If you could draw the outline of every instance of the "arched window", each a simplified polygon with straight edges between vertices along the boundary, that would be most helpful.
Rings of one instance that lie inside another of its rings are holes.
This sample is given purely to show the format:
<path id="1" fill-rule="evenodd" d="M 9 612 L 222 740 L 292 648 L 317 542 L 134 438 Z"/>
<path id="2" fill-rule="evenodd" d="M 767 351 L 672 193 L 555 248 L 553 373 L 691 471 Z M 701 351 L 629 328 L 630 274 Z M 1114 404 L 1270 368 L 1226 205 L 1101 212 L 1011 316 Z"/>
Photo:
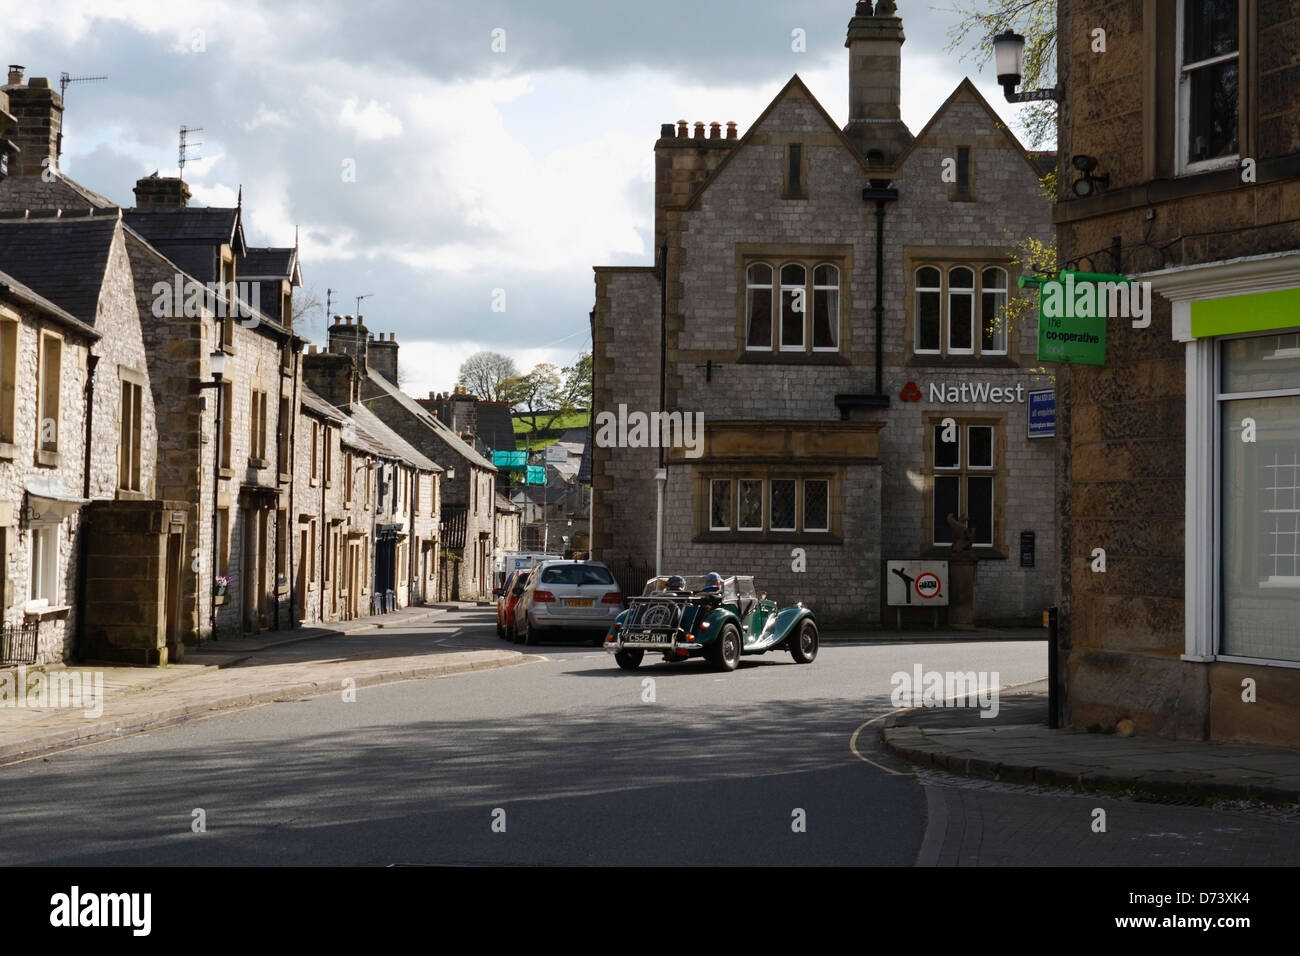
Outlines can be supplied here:
<path id="1" fill-rule="evenodd" d="M 783 265 L 780 272 L 781 317 L 780 348 L 784 351 L 803 351 L 805 347 L 805 319 L 808 311 L 806 280 L 807 271 L 804 266 L 796 263 Z"/>
<path id="2" fill-rule="evenodd" d="M 948 354 L 974 354 L 974 271 L 966 267 L 953 267 L 948 274 Z"/>
<path id="3" fill-rule="evenodd" d="M 814 270 L 814 289 L 812 339 L 814 351 L 838 351 L 840 330 L 839 315 L 839 269 L 831 264 L 818 264 Z"/>
<path id="4" fill-rule="evenodd" d="M 747 271 L 747 316 L 746 349 L 770 350 L 772 345 L 773 319 L 773 271 L 770 265 L 761 262 L 751 264 Z"/>
<path id="5" fill-rule="evenodd" d="M 922 267 L 917 270 L 915 282 L 915 350 L 919 353 L 939 353 L 941 349 L 941 274 L 938 268 L 930 267 Z"/>
<path id="6" fill-rule="evenodd" d="M 1007 273 L 1001 268 L 994 267 L 984 269 L 981 276 L 981 311 L 980 318 L 981 338 L 980 349 L 982 354 L 1005 354 L 1007 350 L 1007 333 L 1004 312 L 1007 300 Z"/>

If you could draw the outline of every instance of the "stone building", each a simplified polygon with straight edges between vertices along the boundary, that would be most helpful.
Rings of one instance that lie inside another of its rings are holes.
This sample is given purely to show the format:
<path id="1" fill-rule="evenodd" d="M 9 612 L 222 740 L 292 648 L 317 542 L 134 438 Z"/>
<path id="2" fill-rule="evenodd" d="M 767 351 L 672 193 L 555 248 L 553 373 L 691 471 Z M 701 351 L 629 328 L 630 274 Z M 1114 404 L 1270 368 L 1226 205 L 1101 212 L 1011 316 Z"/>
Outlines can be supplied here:
<path id="1" fill-rule="evenodd" d="M 443 565 L 442 596 L 465 600 L 487 599 L 491 593 L 495 508 L 494 504 L 496 469 L 471 443 L 444 424 L 395 384 L 398 370 L 396 341 L 390 338 L 373 339 L 361 316 L 335 316 L 329 331 L 328 352 L 306 356 L 306 373 L 311 386 L 324 396 L 338 395 L 346 379 L 366 408 L 419 453 L 443 467 L 440 477 L 440 547 L 451 556 Z M 371 357 L 375 345 L 380 343 L 383 374 L 373 366 Z M 351 358 L 351 363 L 341 361 L 342 355 Z M 466 405 L 473 407 L 471 395 Z"/>
<path id="2" fill-rule="evenodd" d="M 655 266 L 595 269 L 592 547 L 596 559 L 653 565 L 657 530 L 663 522 L 662 572 L 753 573 L 775 599 L 807 601 L 829 625 L 879 624 L 886 616 L 886 561 L 970 557 L 978 566 L 973 615 L 982 623 L 1036 620 L 1053 599 L 1054 514 L 1052 438 L 1027 438 L 1027 394 L 1052 382 L 1036 358 L 1036 321 L 1010 326 L 1003 311 L 1020 275 L 1016 247 L 1024 238 L 1051 239 L 1050 205 L 1039 187 L 1043 173 L 969 81 L 963 81 L 915 137 L 899 117 L 899 71 L 903 29 L 890 4 L 859 3 L 848 29 L 850 100 L 847 126 L 837 124 L 796 75 L 741 137 L 735 124 L 665 124 L 655 145 Z M 680 414 L 667 438 L 653 426 L 638 433 L 632 417 L 661 410 Z M 949 514 L 969 522 L 972 548 L 955 556 Z M 1022 561 L 1020 544 L 1029 533 L 1035 545 Z M 906 612 L 929 623 L 928 607 Z"/>
<path id="3" fill-rule="evenodd" d="M 1300 360 L 1300 108 L 1294 79 L 1300 74 L 1300 9 L 1294 3 L 1129 0 L 1101 5 L 1064 2 L 1059 6 L 1060 154 L 1082 158 L 1062 181 L 1055 214 L 1060 255 L 1068 268 L 1123 274 L 1155 290 L 1148 327 L 1115 317 L 1106 322 L 1105 366 L 1070 366 L 1060 373 L 1060 618 L 1066 668 L 1066 721 L 1077 727 L 1132 719 L 1139 734 L 1300 746 Z M 1107 52 L 1091 52 L 1095 29 L 1105 29 Z"/>

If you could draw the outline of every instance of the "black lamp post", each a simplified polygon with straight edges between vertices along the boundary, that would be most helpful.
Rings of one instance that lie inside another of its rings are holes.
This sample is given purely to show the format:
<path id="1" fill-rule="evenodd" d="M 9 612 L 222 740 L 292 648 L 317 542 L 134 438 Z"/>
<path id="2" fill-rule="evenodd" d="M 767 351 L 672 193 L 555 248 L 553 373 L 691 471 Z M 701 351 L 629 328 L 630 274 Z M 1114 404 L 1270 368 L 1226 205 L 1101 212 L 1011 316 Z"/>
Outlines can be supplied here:
<path id="1" fill-rule="evenodd" d="M 218 539 L 218 510 L 220 473 L 222 454 L 223 421 L 222 412 L 222 388 L 226 358 L 224 350 L 218 348 L 209 355 L 209 368 L 213 381 L 198 384 L 200 389 L 216 388 L 215 423 L 215 440 L 213 478 L 213 502 L 212 523 L 213 533 L 212 556 L 212 567 L 214 583 L 217 571 L 220 549 L 220 543 Z M 212 639 L 217 640 L 216 613 L 216 595 L 213 593 L 210 608 L 210 623 Z M 201 636 L 197 642 L 201 645 Z"/>
<path id="2" fill-rule="evenodd" d="M 1023 72 L 1023 62 L 1025 38 L 1011 30 L 1007 30 L 995 36 L 992 41 L 998 81 L 1002 86 L 1006 100 L 1011 103 L 1018 103 L 1049 100 L 1060 103 L 1063 98 L 1063 91 L 1058 87 L 1016 93 L 1015 88 L 1019 85 Z"/>

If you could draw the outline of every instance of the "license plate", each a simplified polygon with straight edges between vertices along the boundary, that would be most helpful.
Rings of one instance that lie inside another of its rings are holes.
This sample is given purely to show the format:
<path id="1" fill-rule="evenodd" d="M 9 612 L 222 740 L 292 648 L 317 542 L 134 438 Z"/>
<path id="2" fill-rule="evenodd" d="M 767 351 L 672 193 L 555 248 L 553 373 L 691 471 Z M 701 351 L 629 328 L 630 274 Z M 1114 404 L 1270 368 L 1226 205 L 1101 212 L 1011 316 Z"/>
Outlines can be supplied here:
<path id="1" fill-rule="evenodd" d="M 565 601 L 565 607 L 593 607 L 593 599 L 570 599 Z"/>
<path id="2" fill-rule="evenodd" d="M 659 643 L 667 640 L 667 638 L 651 633 L 624 634 L 623 641 L 625 644 L 636 643 Z"/>

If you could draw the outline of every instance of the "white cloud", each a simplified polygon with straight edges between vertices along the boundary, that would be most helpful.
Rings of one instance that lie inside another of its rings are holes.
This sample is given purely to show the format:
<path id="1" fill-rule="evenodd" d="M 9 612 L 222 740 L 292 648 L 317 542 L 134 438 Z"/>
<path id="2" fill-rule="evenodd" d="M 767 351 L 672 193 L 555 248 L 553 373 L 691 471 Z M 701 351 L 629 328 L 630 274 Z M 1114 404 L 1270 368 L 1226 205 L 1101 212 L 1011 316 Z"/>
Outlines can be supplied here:
<path id="1" fill-rule="evenodd" d="M 338 121 L 363 141 L 379 141 L 400 135 L 404 129 L 400 119 L 393 113 L 389 104 L 381 104 L 372 98 L 360 107 L 358 98 L 354 97 L 343 101 L 338 114 Z"/>

